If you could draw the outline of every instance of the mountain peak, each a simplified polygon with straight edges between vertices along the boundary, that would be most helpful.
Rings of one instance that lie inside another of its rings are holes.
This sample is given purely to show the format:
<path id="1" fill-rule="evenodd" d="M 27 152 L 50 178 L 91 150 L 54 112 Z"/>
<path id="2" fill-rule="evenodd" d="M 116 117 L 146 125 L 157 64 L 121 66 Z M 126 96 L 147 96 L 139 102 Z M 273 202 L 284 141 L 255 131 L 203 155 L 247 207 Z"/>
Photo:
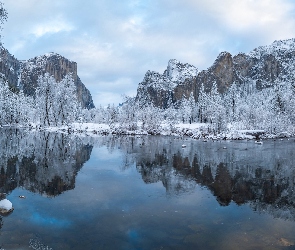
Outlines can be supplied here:
<path id="1" fill-rule="evenodd" d="M 259 58 L 262 56 L 267 55 L 271 55 L 271 54 L 277 57 L 279 57 L 283 54 L 290 51 L 295 51 L 295 38 L 290 38 L 292 39 L 281 40 L 277 40 L 272 43 L 273 44 L 262 46 L 258 46 L 260 47 L 256 48 L 249 53 L 249 56 L 257 58 Z"/>
<path id="2" fill-rule="evenodd" d="M 188 78 L 191 78 L 197 75 L 198 71 L 196 67 L 187 63 L 184 64 L 175 59 L 170 59 L 168 62 L 167 70 L 164 73 L 167 78 L 171 81 L 174 82 L 179 82 L 183 81 Z"/>

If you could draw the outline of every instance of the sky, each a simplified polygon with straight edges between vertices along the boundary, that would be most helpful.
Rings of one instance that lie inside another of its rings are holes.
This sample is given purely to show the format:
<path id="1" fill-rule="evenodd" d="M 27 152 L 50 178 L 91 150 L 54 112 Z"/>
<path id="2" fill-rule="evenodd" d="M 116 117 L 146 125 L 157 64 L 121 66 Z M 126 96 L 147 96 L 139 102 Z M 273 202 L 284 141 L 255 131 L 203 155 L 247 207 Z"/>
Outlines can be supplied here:
<path id="1" fill-rule="evenodd" d="M 176 59 L 183 63 L 188 63 L 196 66 L 199 70 L 203 70 L 211 66 L 220 52 L 227 51 L 234 55 L 240 52 L 247 53 L 258 46 L 271 44 L 275 40 L 295 38 L 295 0 L 290 0 L 117 0 L 2 0 L 8 13 L 8 21 L 3 25 L 2 36 L 3 46 L 18 59 L 25 60 L 50 52 L 54 52 L 78 63 L 78 74 L 82 81 L 91 92 L 95 105 L 120 104 L 124 95 L 135 96 L 138 85 L 142 80 L 147 70 L 162 72 L 166 69 L 169 59 Z"/>

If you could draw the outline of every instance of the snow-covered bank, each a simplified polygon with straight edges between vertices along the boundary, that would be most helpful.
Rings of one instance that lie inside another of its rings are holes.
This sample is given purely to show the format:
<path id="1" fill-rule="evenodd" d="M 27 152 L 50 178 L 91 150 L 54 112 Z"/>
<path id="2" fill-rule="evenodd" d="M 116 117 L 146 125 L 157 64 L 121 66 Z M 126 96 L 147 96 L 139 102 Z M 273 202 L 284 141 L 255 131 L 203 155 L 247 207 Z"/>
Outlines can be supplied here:
<path id="1" fill-rule="evenodd" d="M 221 133 L 216 133 L 212 130 L 208 124 L 204 123 L 181 123 L 172 125 L 165 123 L 161 123 L 157 129 L 153 129 L 147 130 L 142 128 L 142 124 L 140 123 L 137 124 L 135 129 L 123 128 L 119 123 L 108 125 L 109 124 L 87 123 L 73 123 L 67 126 L 51 127 L 41 127 L 33 124 L 30 128 L 36 130 L 43 130 L 51 132 L 59 132 L 63 133 L 84 135 L 91 136 L 115 134 L 120 135 L 156 135 L 179 136 L 188 136 L 195 139 L 210 139 L 215 140 L 220 139 L 224 140 L 261 139 L 265 139 L 289 137 L 295 136 L 291 134 L 286 132 L 282 132 L 278 134 L 270 134 L 262 130 L 238 130 L 233 128 L 229 126 L 228 131 Z"/>

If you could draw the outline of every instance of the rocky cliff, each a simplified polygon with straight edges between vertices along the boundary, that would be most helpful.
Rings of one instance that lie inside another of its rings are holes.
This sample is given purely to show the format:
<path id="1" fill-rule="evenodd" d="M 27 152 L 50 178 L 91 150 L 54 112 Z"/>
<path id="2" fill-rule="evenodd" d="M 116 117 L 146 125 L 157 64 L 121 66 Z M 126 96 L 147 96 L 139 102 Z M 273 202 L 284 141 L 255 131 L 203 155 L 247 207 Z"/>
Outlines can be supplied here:
<path id="1" fill-rule="evenodd" d="M 57 82 L 61 81 L 67 74 L 71 73 L 75 83 L 77 90 L 77 96 L 83 108 L 89 109 L 94 108 L 93 100 L 89 91 L 82 82 L 77 74 L 77 66 L 76 62 L 71 61 L 58 54 L 50 53 L 27 60 L 23 61 L 18 60 L 8 52 L 5 48 L 1 47 L 0 50 L 0 72 L 3 79 L 7 80 L 9 85 L 12 90 L 16 91 L 23 90 L 24 94 L 29 95 L 34 95 L 37 85 L 38 77 L 47 73 L 51 74 L 55 78 Z"/>
<path id="2" fill-rule="evenodd" d="M 136 99 L 138 101 L 143 105 L 150 103 L 153 103 L 155 106 L 164 108 L 168 107 L 170 103 L 182 98 L 185 94 L 189 95 L 194 89 L 192 82 L 198 74 L 197 68 L 192 65 L 188 64 L 183 64 L 173 58 L 172 60 L 169 60 L 167 69 L 161 74 L 157 72 L 151 71 L 147 71 L 143 80 L 138 87 Z"/>
<path id="3" fill-rule="evenodd" d="M 270 87 L 277 81 L 294 80 L 295 78 L 294 68 L 295 56 L 295 39 L 288 39 L 290 40 L 276 41 L 268 46 L 262 46 L 255 49 L 248 54 L 240 53 L 234 56 L 227 52 L 220 53 L 213 65 L 206 70 L 198 71 L 194 66 L 187 64 L 183 64 L 175 60 L 170 60 L 166 71 L 162 74 L 155 72 L 148 71 L 143 80 L 138 87 L 136 99 L 143 105 L 151 103 L 158 107 L 165 108 L 171 103 L 174 103 L 184 98 L 188 99 L 192 92 L 196 102 L 198 100 L 199 92 L 202 85 L 207 93 L 211 90 L 213 83 L 217 83 L 218 92 L 223 93 L 234 83 L 242 85 L 249 91 Z"/>

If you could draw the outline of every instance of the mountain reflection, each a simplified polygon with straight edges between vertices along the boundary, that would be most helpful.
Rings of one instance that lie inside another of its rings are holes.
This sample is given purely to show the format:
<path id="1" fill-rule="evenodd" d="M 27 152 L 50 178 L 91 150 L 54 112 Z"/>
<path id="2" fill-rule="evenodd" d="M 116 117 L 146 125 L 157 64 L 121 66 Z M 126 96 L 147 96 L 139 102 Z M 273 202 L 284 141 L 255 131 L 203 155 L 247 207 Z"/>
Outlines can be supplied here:
<path id="1" fill-rule="evenodd" d="M 29 132 L 11 129 L 7 130 L 2 129 L 0 135 L 0 193 L 9 193 L 18 187 L 49 196 L 57 196 L 67 190 L 74 189 L 77 174 L 85 162 L 89 160 L 93 146 L 106 147 L 110 153 L 117 150 L 123 153 L 121 169 L 123 170 L 135 166 L 145 184 L 161 182 L 165 188 L 167 195 L 181 195 L 194 192 L 197 186 L 202 186 L 211 191 L 221 206 L 227 206 L 233 202 L 239 205 L 248 203 L 254 211 L 271 213 L 274 217 L 295 220 L 295 197 L 294 193 L 295 177 L 295 139 L 282 141 L 266 141 L 262 146 L 256 144 L 252 141 L 234 142 L 205 142 L 193 140 L 177 139 L 172 137 L 156 136 L 129 137 L 125 136 L 110 136 L 94 138 L 86 137 L 82 139 L 77 137 L 60 133 L 36 132 Z"/>
<path id="2" fill-rule="evenodd" d="M 234 142 L 206 142 L 190 140 L 182 140 L 169 137 L 154 137 L 135 138 L 131 137 L 113 138 L 104 143 L 112 150 L 117 146 L 126 153 L 126 159 L 123 168 L 127 168 L 135 164 L 145 183 L 151 183 L 162 182 L 168 195 L 180 195 L 187 192 L 194 192 L 196 185 L 204 186 L 210 190 L 221 206 L 226 206 L 233 202 L 239 205 L 247 202 L 255 211 L 268 212 L 275 217 L 295 220 L 295 197 L 294 193 L 295 175 L 294 161 L 295 147 L 294 139 L 282 141 L 266 141 L 263 146 L 256 144 L 252 141 Z M 182 148 L 183 143 L 187 146 Z"/>
<path id="3" fill-rule="evenodd" d="M 2 129 L 0 137 L 0 193 L 9 193 L 17 187 L 22 187 L 30 191 L 37 193 L 44 194 L 48 196 L 55 196 L 60 194 L 75 187 L 75 180 L 77 173 L 89 158 L 92 150 L 92 146 L 86 145 L 78 138 L 68 136 L 61 133 L 35 132 L 27 132 L 23 130 L 6 129 Z"/>

